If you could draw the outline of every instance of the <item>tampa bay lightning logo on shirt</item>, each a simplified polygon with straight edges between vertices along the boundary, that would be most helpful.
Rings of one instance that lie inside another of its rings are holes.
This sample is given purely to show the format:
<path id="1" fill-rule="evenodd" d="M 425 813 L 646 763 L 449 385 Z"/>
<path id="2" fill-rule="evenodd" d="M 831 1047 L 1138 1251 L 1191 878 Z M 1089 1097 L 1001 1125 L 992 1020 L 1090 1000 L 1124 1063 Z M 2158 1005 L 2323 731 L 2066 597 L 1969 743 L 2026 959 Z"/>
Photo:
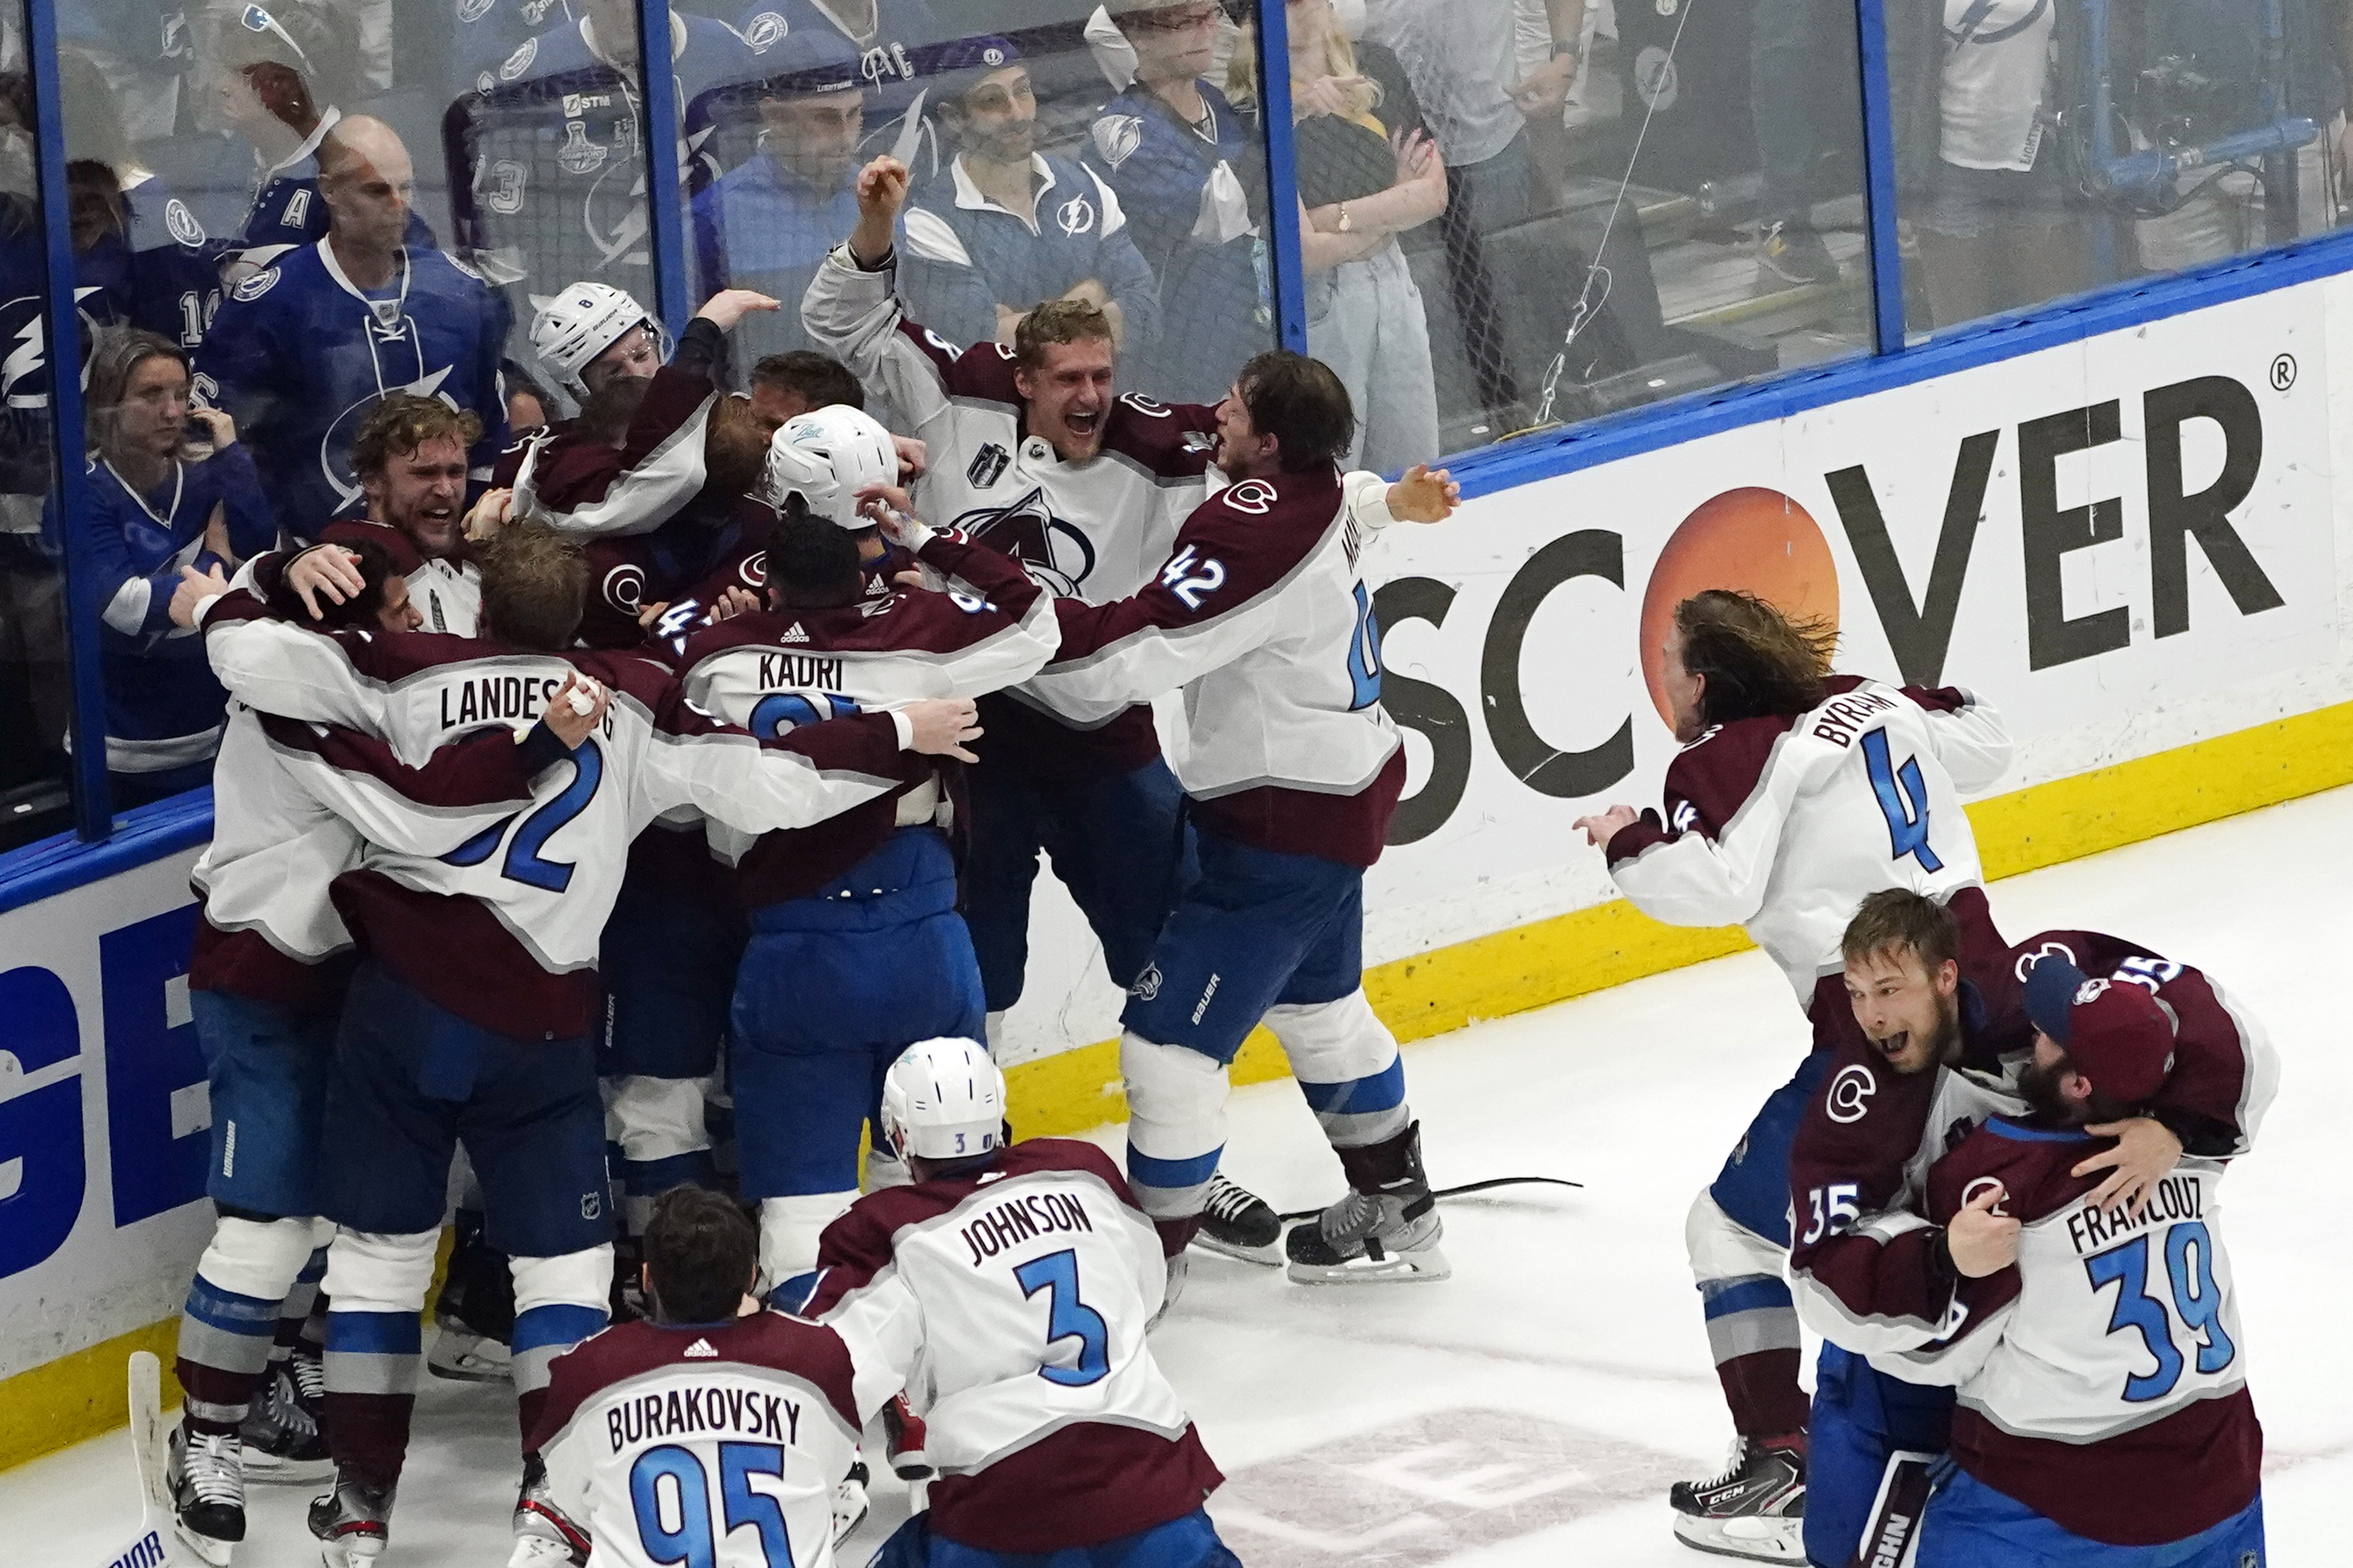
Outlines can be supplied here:
<path id="1" fill-rule="evenodd" d="M 1051 513 L 1041 489 L 1035 487 L 1007 507 L 974 509 L 954 519 L 951 526 L 965 532 L 972 541 L 1018 561 L 1029 574 L 1059 596 L 1075 596 L 1096 563 L 1095 549 L 1082 531 Z"/>
<path id="2" fill-rule="evenodd" d="M 232 291 L 232 298 L 240 302 L 249 302 L 259 299 L 268 292 L 280 280 L 280 269 L 273 266 L 251 276 L 237 285 Z"/>
<path id="3" fill-rule="evenodd" d="M 174 241 L 185 247 L 203 246 L 207 237 L 206 231 L 182 200 L 175 196 L 167 201 L 164 215 L 165 226 Z"/>
<path id="4" fill-rule="evenodd" d="M 790 30 L 786 17 L 776 12 L 763 12 L 753 18 L 741 31 L 744 41 L 754 54 L 763 53 L 786 37 Z"/>
<path id="5" fill-rule="evenodd" d="M 1099 118 L 1092 128 L 1092 137 L 1100 154 L 1115 171 L 1138 150 L 1142 137 L 1143 121 L 1137 116 L 1114 114 Z"/>
<path id="6" fill-rule="evenodd" d="M 1082 195 L 1062 204 L 1057 210 L 1057 221 L 1063 234 L 1073 237 L 1089 231 L 1094 226 L 1096 212 L 1093 204 Z"/>

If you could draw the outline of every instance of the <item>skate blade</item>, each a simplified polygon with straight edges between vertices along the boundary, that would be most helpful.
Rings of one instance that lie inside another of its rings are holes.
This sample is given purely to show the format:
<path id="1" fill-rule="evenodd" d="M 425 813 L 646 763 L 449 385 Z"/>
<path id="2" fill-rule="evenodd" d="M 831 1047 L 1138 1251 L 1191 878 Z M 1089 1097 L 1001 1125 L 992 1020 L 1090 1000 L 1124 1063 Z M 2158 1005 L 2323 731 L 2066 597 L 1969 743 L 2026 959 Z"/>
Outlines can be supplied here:
<path id="1" fill-rule="evenodd" d="M 493 1342 L 483 1342 L 445 1353 L 437 1341 L 435 1350 L 427 1356 L 427 1370 L 434 1376 L 450 1381 L 482 1384 L 508 1383 L 512 1380 L 512 1365 L 501 1345 L 498 1354 L 479 1347 Z"/>
<path id="2" fill-rule="evenodd" d="M 202 1535 L 189 1529 L 175 1518 L 172 1524 L 170 1543 L 175 1562 L 192 1562 L 204 1564 L 207 1568 L 229 1568 L 236 1544 Z"/>
<path id="3" fill-rule="evenodd" d="M 1281 1234 L 1272 1241 L 1261 1247 L 1253 1247 L 1220 1239 L 1202 1228 L 1191 1237 L 1190 1246 L 1251 1263 L 1271 1267 L 1282 1267 L 1285 1261 L 1285 1253 Z"/>
<path id="4" fill-rule="evenodd" d="M 248 1481 L 265 1484 L 310 1484 L 332 1477 L 336 1471 L 332 1456 L 308 1460 L 282 1458 L 248 1447 L 244 1449 L 244 1475 Z"/>
<path id="5" fill-rule="evenodd" d="M 1290 1261 L 1286 1268 L 1291 1281 L 1304 1284 L 1378 1284 L 1439 1281 L 1451 1278 L 1451 1265 L 1441 1251 L 1433 1246 L 1391 1253 L 1380 1261 L 1360 1257 L 1336 1265 L 1325 1266 Z"/>
<path id="6" fill-rule="evenodd" d="M 1802 1541 L 1802 1518 L 1767 1520 L 1756 1518 L 1714 1520 L 1677 1513 L 1672 1523 L 1675 1534 L 1684 1544 L 1704 1552 L 1769 1563 L 1802 1563 L 1807 1560 Z"/>

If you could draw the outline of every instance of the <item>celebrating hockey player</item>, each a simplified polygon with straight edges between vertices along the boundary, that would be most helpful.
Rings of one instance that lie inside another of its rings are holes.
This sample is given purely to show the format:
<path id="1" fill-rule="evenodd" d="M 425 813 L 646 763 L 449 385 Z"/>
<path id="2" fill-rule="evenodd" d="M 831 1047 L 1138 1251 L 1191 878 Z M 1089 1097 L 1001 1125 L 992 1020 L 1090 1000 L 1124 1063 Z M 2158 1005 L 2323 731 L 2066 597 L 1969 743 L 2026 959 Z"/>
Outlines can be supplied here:
<path id="1" fill-rule="evenodd" d="M 588 1339 L 551 1363 L 549 1396 L 531 1446 L 545 1463 L 546 1485 L 522 1510 L 511 1568 L 595 1562 L 618 1568 L 756 1561 L 822 1568 L 833 1561 L 835 1482 L 853 1460 L 860 1425 L 849 1352 L 834 1331 L 761 1309 L 751 1294 L 757 1271 L 755 1228 L 728 1197 L 694 1188 L 677 1188 L 659 1199 L 644 1233 L 643 1282 L 652 1321 L 618 1325 Z M 722 1542 L 749 1525 L 758 1556 L 725 1554 Z M 672 1410 L 698 1413 L 673 1422 Z"/>
<path id="2" fill-rule="evenodd" d="M 478 728 L 532 717 L 583 686 L 560 652 L 578 623 L 586 575 L 575 548 L 540 524 L 510 524 L 484 551 L 484 640 L 385 637 L 335 640 L 252 616 L 250 600 L 216 600 L 205 624 L 215 670 L 241 700 L 291 720 L 283 742 L 306 747 L 316 725 L 349 724 L 385 743 L 345 744 L 332 729 L 319 737 L 304 784 L 348 817 L 366 810 L 399 825 L 416 818 L 449 841 L 429 851 L 389 844 L 370 817 L 362 868 L 336 879 L 337 903 L 371 953 L 353 978 L 329 1089 L 329 1117 L 347 1131 L 330 1145 L 321 1175 L 322 1211 L 340 1226 L 328 1260 L 328 1401 L 338 1488 L 313 1507 L 311 1525 L 337 1565 L 380 1552 L 408 1436 L 420 1329 L 453 1148 L 462 1140 L 487 1197 L 487 1242 L 514 1258 L 513 1370 L 526 1433 L 544 1395 L 547 1362 L 604 1322 L 611 1270 L 603 1131 L 590 1028 L 600 1004 L 594 963 L 630 838 L 660 812 L 690 805 L 747 833 L 806 824 L 874 798 L 901 781 L 904 748 L 952 752 L 969 726 L 969 703 L 922 702 L 764 742 L 706 719 L 650 661 L 585 653 L 587 706 L 606 721 L 563 763 L 536 772 L 528 803 L 484 823 L 401 793 L 388 764 Z"/>
<path id="3" fill-rule="evenodd" d="M 916 1181 L 866 1195 L 824 1232 L 817 1282 L 803 1311 L 840 1331 L 853 1356 L 857 1413 L 862 1417 L 905 1386 L 915 1392 L 938 1474 L 920 1511 L 881 1548 L 876 1568 L 1015 1568 L 1021 1563 L 1239 1568 L 1201 1505 L 1223 1479 L 1150 1352 L 1145 1330 L 1162 1305 L 1168 1277 L 1156 1231 L 1107 1154 L 1084 1141 L 1038 1138 L 1006 1147 L 1004 1078 L 977 1040 L 936 1038 L 912 1045 L 888 1070 L 881 1097 L 884 1137 Z"/>
<path id="4" fill-rule="evenodd" d="M 469 457 L 470 477 L 483 480 L 507 434 L 499 368 L 510 321 L 506 304 L 478 276 L 438 251 L 404 243 L 415 183 L 408 153 L 392 130 L 375 119 L 347 115 L 319 144 L 319 193 L 331 213 L 326 238 L 287 253 L 230 290 L 196 357 L 195 387 L 199 400 L 228 410 L 254 451 L 281 534 L 308 540 L 356 506 L 364 492 L 352 462 L 355 429 L 375 402 L 395 392 L 438 397 L 480 420 Z"/>
<path id="5" fill-rule="evenodd" d="M 1757 1114 L 1715 1182 L 1694 1201 L 1685 1233 L 1716 1368 L 1737 1432 L 1732 1462 L 1721 1477 L 1672 1489 L 1676 1533 L 1701 1548 L 1773 1561 L 1797 1561 L 1805 1504 L 1808 1400 L 1799 1382 L 1799 1320 L 1781 1274 L 1789 1242 L 1787 1217 L 1788 1149 L 1803 1109 L 1831 1060 L 1824 1047 L 1856 1030 L 1841 976 L 1840 937 L 1860 900 L 1877 889 L 1906 887 L 1949 903 L 1962 921 L 1961 963 L 1971 973 L 1997 973 L 2005 945 L 1990 923 L 1973 835 L 1957 792 L 1989 786 L 2007 763 L 2010 746 L 1998 714 L 1965 690 L 1899 689 L 1829 670 L 1833 637 L 1746 594 L 1710 589 L 1678 604 L 1664 647 L 1665 690 L 1682 750 L 1666 773 L 1664 819 L 1620 805 L 1576 825 L 1604 849 L 1618 889 L 1644 913 L 1676 925 L 1742 924 L 1781 969 L 1808 1014 L 1816 1047 Z"/>
<path id="6" fill-rule="evenodd" d="M 1896 1550 L 1926 1486 L 1926 1456 L 1944 1450 L 1953 1404 L 1943 1379 L 1910 1380 L 1905 1364 L 1864 1360 L 1892 1332 L 1904 1346 L 1942 1323 L 1947 1298 L 1917 1282 L 1951 1274 L 1934 1256 L 1946 1243 L 1916 1217 L 1929 1169 L 1963 1130 L 1993 1115 L 2016 1115 L 2048 1085 L 2031 1069 L 2015 1085 L 2012 1068 L 2038 1026 L 2024 1017 L 1989 1016 L 1980 981 L 1960 964 L 1961 926 L 1951 909 L 1901 888 L 1867 896 L 1841 938 L 1845 982 L 1861 1037 L 1835 1045 L 1825 1082 L 1807 1105 L 1788 1158 L 1792 1211 L 1799 1217 L 1788 1272 L 1800 1316 L 1825 1337 L 1810 1424 L 1807 1556 L 1837 1563 Z M 2085 1129 L 2110 1145 L 2086 1153 L 2071 1174 L 2098 1180 L 2086 1202 L 2137 1211 L 2182 1155 L 2221 1161 L 2246 1152 L 2274 1090 L 2276 1062 L 2260 1026 L 2210 976 L 2132 942 L 2092 931 L 2044 931 L 2003 954 L 1997 979 L 2024 985 L 2022 1003 L 2046 1030 L 2066 1025 L 2048 996 L 2081 981 L 2077 965 L 2156 994 L 2171 1022 L 2168 1064 L 2159 1083 L 2137 1097 L 2146 1114 L 2113 1117 Z"/>
<path id="7" fill-rule="evenodd" d="M 436 398 L 401 390 L 378 400 L 360 421 L 351 443 L 351 467 L 366 501 L 365 516 L 332 522 L 317 531 L 322 542 L 355 547 L 369 543 L 388 552 L 405 574 L 405 600 L 416 608 L 425 630 L 461 637 L 475 636 L 480 596 L 479 571 L 467 554 L 462 531 L 470 448 L 480 438 L 480 419 Z M 335 574 L 332 556 L 321 552 L 312 567 Z M 344 588 L 329 593 L 331 604 Z"/>
<path id="8" fill-rule="evenodd" d="M 910 175 L 895 159 L 876 158 L 858 176 L 859 225 L 817 272 L 801 308 L 810 336 L 909 420 L 930 455 L 922 500 L 925 515 L 1018 561 L 1055 594 L 1103 604 L 1143 588 L 1166 556 L 1181 521 L 1207 498 L 1213 409 L 1115 393 L 1116 355 L 1110 319 L 1084 300 L 1051 300 L 1027 314 L 1010 346 L 987 342 L 961 351 L 907 317 L 898 291 L 894 233 Z M 983 765 L 973 772 L 973 835 L 964 889 L 994 1037 L 1024 987 L 1032 887 L 1042 849 L 1098 939 L 1108 977 L 1124 989 L 1136 983 L 1187 866 L 1189 837 L 1179 826 L 1180 789 L 1162 757 L 1151 710 L 1141 703 L 1079 728 L 1008 692 L 983 700 Z M 1271 1260 L 1282 1232 L 1271 1207 L 1214 1174 L 1203 1239 L 1223 1249 Z"/>
<path id="9" fill-rule="evenodd" d="M 1395 1039 L 1373 1012 L 1361 986 L 1363 870 L 1377 861 L 1407 770 L 1398 731 L 1381 709 L 1377 636 L 1359 559 L 1367 526 L 1446 518 L 1460 496 L 1445 474 L 1413 469 L 1397 486 L 1336 468 L 1355 426 L 1347 393 L 1327 366 L 1293 353 L 1268 353 L 1248 363 L 1219 411 L 1218 465 L 1234 482 L 1187 517 L 1165 566 L 1133 597 L 1094 606 L 1062 600 L 1062 647 L 1024 693 L 1069 722 L 1097 723 L 1180 686 L 1195 725 L 1177 768 L 1199 836 L 1200 872 L 1168 919 L 1124 1011 L 1120 1064 L 1129 1089 L 1129 1178 L 1176 1257 L 1196 1226 L 1223 1143 L 1229 1063 L 1261 1020 L 1275 1033 L 1348 1178 L 1348 1194 L 1284 1238 L 1291 1277 L 1301 1281 L 1441 1279 L 1448 1271 Z"/>
<path id="10" fill-rule="evenodd" d="M 2032 1562 L 2235 1568 L 2264 1561 L 2261 1497 L 2262 1434 L 2246 1386 L 2245 1345 L 2221 1233 L 2221 1160 L 2192 1153 L 2125 1203 L 2105 1200 L 2111 1130 L 2155 1116 L 2158 1094 L 2189 1068 L 2186 1037 L 2200 1027 L 2234 1032 L 2244 1022 L 2196 972 L 2147 954 L 2126 955 L 2113 975 L 2084 972 L 2057 940 L 2045 945 L 2024 986 L 2035 1033 L 2032 1062 L 2021 1080 L 2036 1110 L 2032 1121 L 1990 1118 L 1926 1172 L 1924 1214 L 1877 1258 L 1886 1296 L 1908 1303 L 1898 1318 L 1831 1327 L 1850 1347 L 1906 1380 L 1956 1387 L 1950 1447 L 1958 1470 L 1945 1479 L 1919 1520 L 1917 1568 Z M 2269 1077 L 2249 1073 L 2238 1092 L 2239 1142 L 2251 1133 L 2271 1095 Z"/>
<path id="11" fill-rule="evenodd" d="M 952 837 L 963 816 L 960 772 L 943 764 L 878 801 L 818 826 L 735 847 L 741 898 L 753 924 L 733 1000 L 730 1081 L 738 1114 L 743 1196 L 760 1200 L 763 1271 L 777 1286 L 814 1266 L 819 1232 L 858 1196 L 858 1131 L 876 1104 L 883 1073 L 911 1040 L 981 1030 L 980 977 L 958 900 Z M 835 714 L 887 709 L 921 697 L 976 697 L 1029 678 L 1051 656 L 1059 637 L 1053 601 L 1011 560 L 878 506 L 893 541 L 952 584 L 954 594 L 901 587 L 880 600 L 869 596 L 857 537 L 877 528 L 860 496 L 888 485 L 897 469 L 889 433 L 864 413 L 836 405 L 786 422 L 772 441 L 767 495 L 782 514 L 766 552 L 771 605 L 691 637 L 678 660 L 688 700 L 722 720 L 769 737 Z"/>

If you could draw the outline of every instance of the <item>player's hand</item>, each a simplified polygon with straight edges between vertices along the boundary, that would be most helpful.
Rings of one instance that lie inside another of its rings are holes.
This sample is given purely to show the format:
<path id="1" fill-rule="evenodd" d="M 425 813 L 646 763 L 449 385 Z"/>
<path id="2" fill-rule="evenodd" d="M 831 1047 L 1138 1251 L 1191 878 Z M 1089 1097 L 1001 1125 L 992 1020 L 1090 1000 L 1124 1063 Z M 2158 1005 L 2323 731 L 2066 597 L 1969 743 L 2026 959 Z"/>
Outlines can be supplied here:
<path id="1" fill-rule="evenodd" d="M 205 405 L 193 405 L 188 409 L 187 417 L 206 426 L 209 432 L 214 456 L 234 445 L 238 437 L 235 420 L 225 410 Z"/>
<path id="2" fill-rule="evenodd" d="M 464 537 L 470 542 L 480 542 L 495 535 L 501 527 L 513 517 L 514 491 L 507 488 L 496 488 L 485 491 L 467 514 L 463 525 Z"/>
<path id="3" fill-rule="evenodd" d="M 1997 1210 L 2009 1194 L 1998 1183 L 1975 1194 L 1954 1216 L 1947 1229 L 1947 1243 L 1957 1272 L 1968 1279 L 1983 1279 L 2016 1263 L 2021 1223 Z"/>
<path id="4" fill-rule="evenodd" d="M 303 552 L 285 567 L 284 581 L 288 588 L 297 595 L 313 619 L 321 617 L 321 600 L 334 605 L 345 604 L 364 592 L 366 584 L 357 564 L 358 554 L 336 545 L 323 545 Z"/>
<path id="5" fill-rule="evenodd" d="M 669 601 L 659 601 L 649 605 L 642 605 L 638 611 L 636 619 L 640 629 L 649 633 L 669 608 Z"/>
<path id="6" fill-rule="evenodd" d="M 913 514 L 912 502 L 904 489 L 894 486 L 869 485 L 857 491 L 860 514 L 876 523 L 885 541 L 911 552 L 918 552 L 935 535 L 935 531 Z"/>
<path id="7" fill-rule="evenodd" d="M 1461 489 L 1446 469 L 1432 470 L 1425 464 L 1416 464 L 1388 489 L 1386 500 L 1388 510 L 1398 521 L 1431 523 L 1448 520 L 1461 502 Z"/>
<path id="8" fill-rule="evenodd" d="M 730 584 L 717 597 L 704 617 L 702 625 L 713 625 L 763 608 L 762 601 L 758 595 L 739 584 Z"/>
<path id="9" fill-rule="evenodd" d="M 1021 321 L 1025 319 L 1027 312 L 1018 310 L 1001 302 L 995 304 L 996 322 L 994 342 L 1008 345 L 1013 344 Z"/>
<path id="10" fill-rule="evenodd" d="M 1523 112 L 1531 114 L 1560 108 L 1575 80 L 1579 60 L 1570 52 L 1558 55 L 1539 67 L 1510 89 L 1510 96 Z"/>
<path id="11" fill-rule="evenodd" d="M 897 455 L 899 468 L 899 482 L 902 487 L 911 485 L 923 476 L 927 468 L 927 448 L 923 441 L 916 438 L 893 435 L 892 440 Z"/>
<path id="12" fill-rule="evenodd" d="M 937 699 L 914 701 L 897 710 L 909 718 L 912 732 L 909 749 L 923 754 L 950 756 L 971 763 L 979 759 L 964 745 L 984 733 L 978 724 L 976 704 L 969 699 Z"/>
<path id="13" fill-rule="evenodd" d="M 2122 1199 L 2136 1215 L 2147 1200 L 2156 1182 L 2172 1170 L 2181 1156 L 2183 1147 L 2175 1133 L 2152 1118 L 2137 1117 L 2123 1121 L 2089 1125 L 2084 1130 L 2095 1136 L 2117 1138 L 2118 1142 L 2111 1150 L 2091 1156 L 2073 1167 L 2071 1174 L 2082 1178 L 2107 1169 L 2112 1173 L 2089 1196 L 2092 1203 L 2104 1208 Z"/>
<path id="14" fill-rule="evenodd" d="M 716 293 L 702 304 L 696 313 L 698 317 L 711 321 L 723 332 L 732 332 L 747 313 L 775 311 L 780 309 L 780 302 L 773 297 L 752 289 L 728 289 Z"/>
<path id="15" fill-rule="evenodd" d="M 1620 805 L 1611 806 L 1602 813 L 1579 818 L 1573 824 L 1573 829 L 1584 832 L 1592 846 L 1605 850 L 1617 833 L 1639 820 L 1639 815 L 1632 807 Z"/>
<path id="16" fill-rule="evenodd" d="M 541 719 L 568 751 L 575 750 L 602 723 L 610 704 L 610 691 L 598 681 L 575 672 L 548 702 Z"/>
<path id="17" fill-rule="evenodd" d="M 192 565 L 180 568 L 181 576 L 167 607 L 168 616 L 174 625 L 192 629 L 196 624 L 195 616 L 198 609 L 206 601 L 228 592 L 231 584 L 216 564 L 199 574 Z"/>
<path id="18" fill-rule="evenodd" d="M 891 251 L 896 222 L 909 188 L 910 174 L 906 165 L 885 154 L 871 161 L 860 170 L 854 184 L 860 216 L 849 240 L 850 251 L 860 266 L 874 267 Z"/>

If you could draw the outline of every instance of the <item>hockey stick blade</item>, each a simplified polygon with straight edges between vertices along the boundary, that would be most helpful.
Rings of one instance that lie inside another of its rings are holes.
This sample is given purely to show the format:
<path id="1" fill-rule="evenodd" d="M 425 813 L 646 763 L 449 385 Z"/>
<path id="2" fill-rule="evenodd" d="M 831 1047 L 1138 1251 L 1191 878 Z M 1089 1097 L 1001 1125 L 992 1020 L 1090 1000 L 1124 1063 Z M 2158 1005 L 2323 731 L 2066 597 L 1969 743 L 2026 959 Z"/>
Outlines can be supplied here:
<path id="1" fill-rule="evenodd" d="M 161 1406 L 161 1371 L 159 1359 L 151 1352 L 138 1351 L 130 1355 L 127 1373 L 130 1431 L 142 1504 L 142 1520 L 138 1534 L 102 1559 L 101 1568 L 211 1568 L 215 1560 L 181 1536 L 170 1499 L 168 1478 L 168 1427 Z"/>
<path id="2" fill-rule="evenodd" d="M 1542 1176 L 1525 1175 L 1493 1178 L 1435 1190 L 1431 1195 L 1438 1199 L 1449 1199 L 1473 1194 L 1507 1186 L 1528 1184 L 1546 1184 L 1582 1190 L 1584 1184 L 1568 1179 Z M 1316 1218 L 1324 1212 L 1320 1208 L 1303 1211 L 1282 1213 L 1278 1217 L 1286 1223 Z"/>

